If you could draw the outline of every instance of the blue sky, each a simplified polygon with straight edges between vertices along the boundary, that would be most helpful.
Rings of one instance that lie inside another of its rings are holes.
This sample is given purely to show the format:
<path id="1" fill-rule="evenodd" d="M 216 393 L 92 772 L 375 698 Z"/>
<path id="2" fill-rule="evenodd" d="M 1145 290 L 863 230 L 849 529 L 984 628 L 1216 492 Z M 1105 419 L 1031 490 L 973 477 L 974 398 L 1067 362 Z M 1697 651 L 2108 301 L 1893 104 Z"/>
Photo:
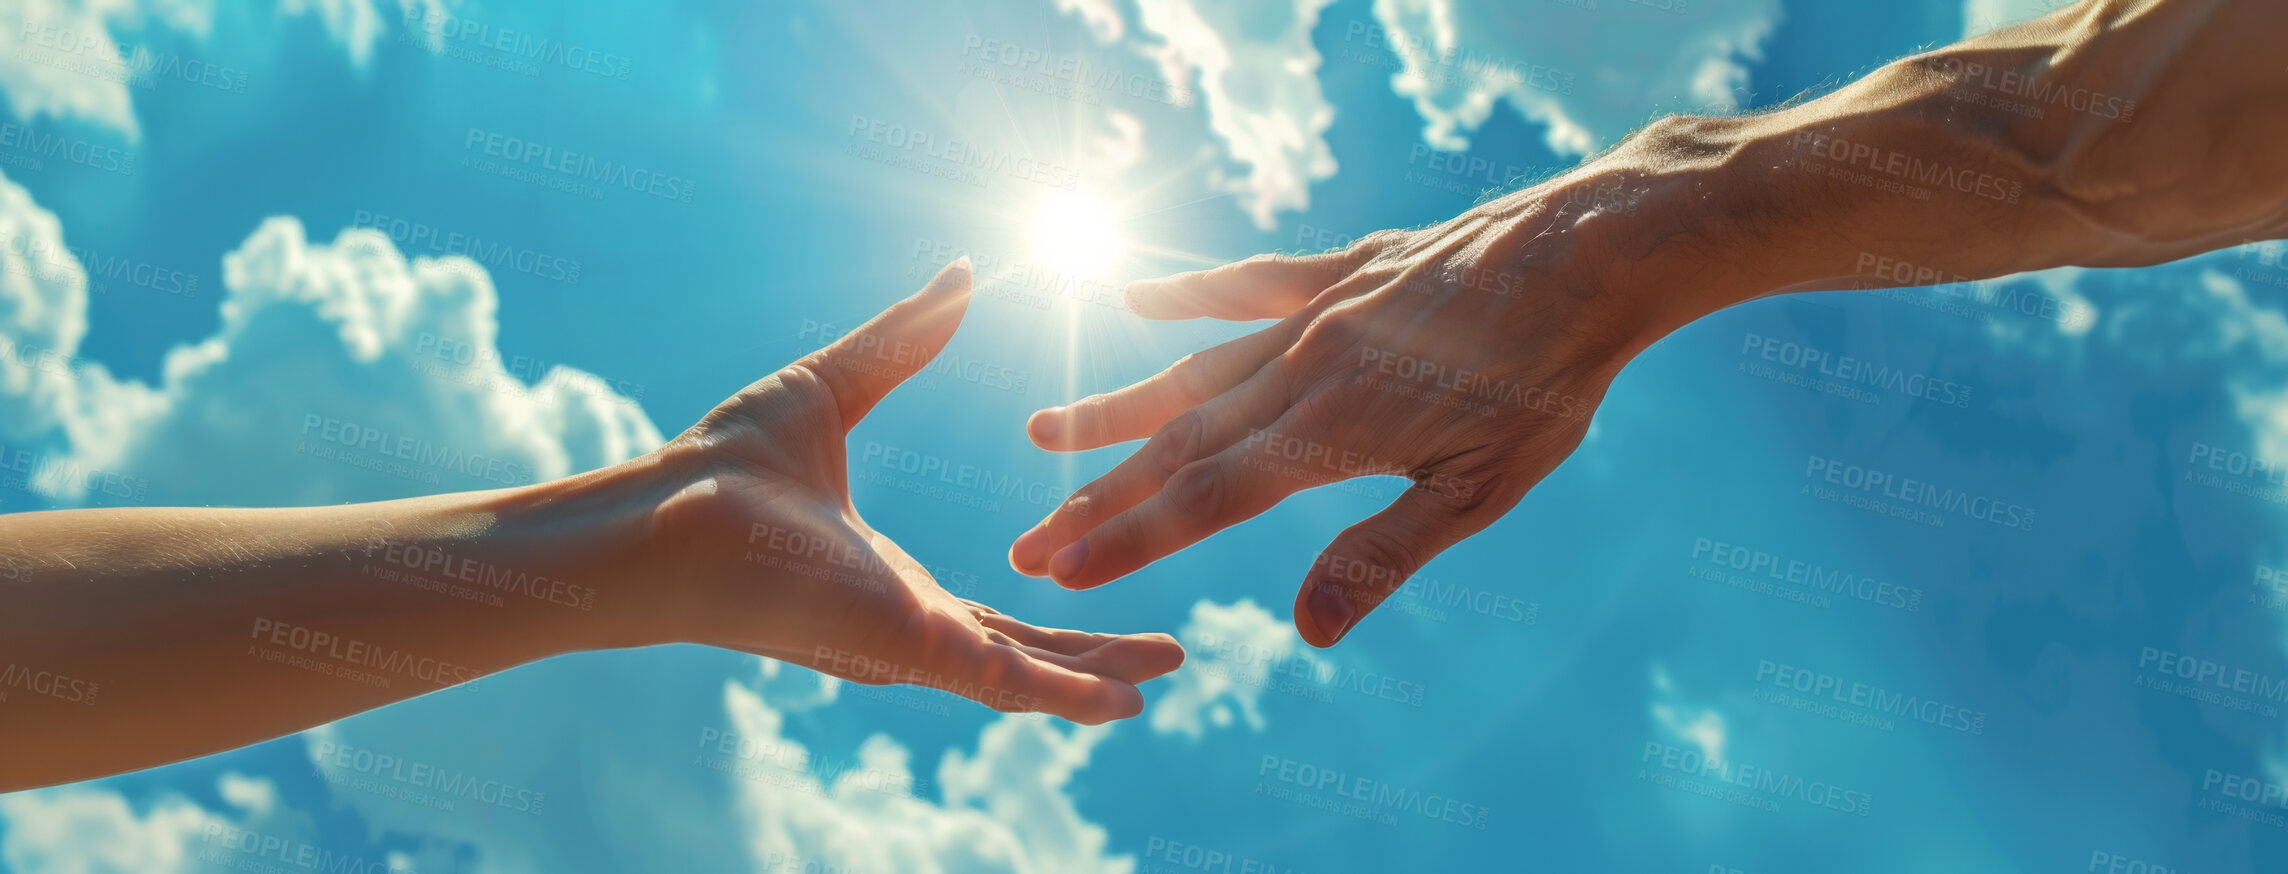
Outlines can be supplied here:
<path id="1" fill-rule="evenodd" d="M 851 438 L 858 506 L 955 589 L 1044 624 L 1180 632 L 1193 651 L 1187 669 L 1147 687 L 1146 715 L 1101 729 L 995 714 L 931 691 L 851 687 L 745 656 L 684 646 L 561 658 L 243 750 L 113 779 L 0 797 L 0 867 L 14 872 L 255 870 L 314 858 L 360 871 L 1811 871 L 2278 870 L 2288 861 L 2288 809 L 2249 799 L 2288 781 L 2278 697 L 2175 694 L 2171 669 L 2283 677 L 2284 484 L 2247 460 L 2288 458 L 2288 251 L 2255 246 L 2137 272 L 2064 270 L 1976 285 L 1771 300 L 1716 314 L 1648 350 L 1615 384 L 1584 447 L 1501 524 L 1446 554 L 1332 652 L 1302 646 L 1286 612 L 1305 566 L 1331 536 L 1398 493 L 1390 480 L 1321 489 L 1105 589 L 1073 594 L 1005 569 L 1006 542 L 1126 450 L 1052 457 L 1021 440 L 1030 410 L 1128 382 L 1248 326 L 1144 323 L 1103 304 L 1125 280 L 1452 217 L 1490 187 L 1563 168 L 1659 112 L 1772 104 L 2043 4 L 1934 0 L 1881 5 L 1743 0 L 1523 4 L 1445 0 L 1305 0 L 1235 9 L 1184 0 L 625 4 L 16 0 L 1 50 L 0 447 L 43 475 L 0 480 L 0 511 L 94 504 L 315 504 L 497 486 L 584 470 L 647 450 L 734 390 L 905 295 L 953 254 L 972 253 L 986 276 L 943 369 L 893 395 Z M 374 427 L 501 463 L 476 473 L 310 452 L 312 421 Z M 1042 215 L 1078 196 L 1107 204 L 1127 247 L 1106 265 L 1073 265 L 1036 251 Z M 1890 515 L 1859 499 L 1869 473 L 1972 493 L 1994 512 Z M 1852 357 L 1917 374 L 1916 388 L 1825 385 L 1803 356 Z M 629 169 L 597 185 L 548 169 L 586 159 Z M 978 470 L 984 489 L 910 472 L 921 463 Z M 1457 42 L 1442 56 L 1417 36 L 1449 20 Z"/>

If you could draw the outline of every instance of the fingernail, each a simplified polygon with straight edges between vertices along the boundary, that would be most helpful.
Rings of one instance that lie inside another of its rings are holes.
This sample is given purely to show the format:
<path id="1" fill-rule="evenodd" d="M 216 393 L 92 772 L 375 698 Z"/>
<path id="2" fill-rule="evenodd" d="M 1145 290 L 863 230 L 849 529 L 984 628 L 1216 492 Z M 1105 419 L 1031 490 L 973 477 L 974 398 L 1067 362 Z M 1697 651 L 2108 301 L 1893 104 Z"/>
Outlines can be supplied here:
<path id="1" fill-rule="evenodd" d="M 1035 559 L 1042 550 L 1043 542 L 1047 538 L 1046 525 L 1038 525 L 1024 533 L 1013 542 L 1010 551 L 1013 565 L 1018 565 L 1021 571 L 1026 567 L 1037 567 L 1039 563 Z"/>
<path id="2" fill-rule="evenodd" d="M 1347 632 L 1356 618 L 1356 608 L 1335 584 L 1323 583 L 1315 586 L 1307 602 L 1307 608 L 1315 625 L 1328 640 L 1329 645 L 1339 641 Z"/>
<path id="3" fill-rule="evenodd" d="M 1149 281 L 1143 281 L 1133 282 L 1124 287 L 1122 293 L 1122 300 L 1124 307 L 1133 313 L 1142 314 L 1138 304 L 1140 296 L 1139 292 L 1148 285 Z"/>
<path id="4" fill-rule="evenodd" d="M 1060 582 L 1068 580 L 1077 574 L 1084 564 L 1088 553 L 1088 542 L 1086 537 L 1061 549 L 1050 560 L 1050 576 Z"/>
<path id="5" fill-rule="evenodd" d="M 1046 442 L 1055 440 L 1061 432 L 1064 407 L 1052 407 L 1038 411 L 1032 416 L 1029 425 L 1032 434 L 1037 441 Z"/>

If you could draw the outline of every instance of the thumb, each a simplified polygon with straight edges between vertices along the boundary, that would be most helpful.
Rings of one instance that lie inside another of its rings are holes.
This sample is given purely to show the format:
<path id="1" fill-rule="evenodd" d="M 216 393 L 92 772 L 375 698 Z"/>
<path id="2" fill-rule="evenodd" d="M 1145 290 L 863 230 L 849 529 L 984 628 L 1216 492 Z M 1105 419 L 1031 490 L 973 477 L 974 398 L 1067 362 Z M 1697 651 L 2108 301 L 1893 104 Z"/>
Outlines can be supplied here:
<path id="1" fill-rule="evenodd" d="M 1440 552 L 1480 531 L 1502 516 L 1514 501 L 1478 503 L 1458 501 L 1419 487 L 1407 491 L 1388 507 L 1344 531 L 1316 560 L 1294 606 L 1295 623 L 1304 639 L 1315 647 L 1331 647 Z"/>
<path id="2" fill-rule="evenodd" d="M 888 393 L 931 362 L 957 330 L 968 304 L 973 270 L 967 255 L 943 267 L 919 292 L 895 304 L 856 329 L 796 363 L 814 372 L 832 390 L 846 430 L 854 426 Z"/>

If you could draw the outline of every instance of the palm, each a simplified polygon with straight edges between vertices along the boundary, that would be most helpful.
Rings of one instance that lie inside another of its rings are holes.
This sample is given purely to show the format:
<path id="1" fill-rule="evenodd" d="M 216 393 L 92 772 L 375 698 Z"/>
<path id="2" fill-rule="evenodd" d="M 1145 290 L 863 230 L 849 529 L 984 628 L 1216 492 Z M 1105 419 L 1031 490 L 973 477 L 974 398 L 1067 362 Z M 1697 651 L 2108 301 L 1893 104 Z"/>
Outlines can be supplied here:
<path id="1" fill-rule="evenodd" d="M 868 358 L 848 338 L 739 392 L 676 441 L 701 461 L 701 474 L 662 511 L 663 523 L 680 532 L 692 560 L 686 622 L 700 641 L 801 664 L 860 683 L 917 683 L 956 692 L 1002 710 L 1045 710 L 1092 723 L 1134 714 L 1142 706 L 1133 684 L 1164 673 L 1182 662 L 1181 648 L 1164 635 L 1108 635 L 1034 627 L 947 592 L 903 548 L 867 524 L 851 501 L 846 476 L 846 434 L 880 397 L 930 357 L 922 354 L 895 372 Z M 966 271 L 959 289 L 946 289 L 952 270 L 851 337 L 885 337 L 933 351 L 950 338 L 966 299 Z"/>

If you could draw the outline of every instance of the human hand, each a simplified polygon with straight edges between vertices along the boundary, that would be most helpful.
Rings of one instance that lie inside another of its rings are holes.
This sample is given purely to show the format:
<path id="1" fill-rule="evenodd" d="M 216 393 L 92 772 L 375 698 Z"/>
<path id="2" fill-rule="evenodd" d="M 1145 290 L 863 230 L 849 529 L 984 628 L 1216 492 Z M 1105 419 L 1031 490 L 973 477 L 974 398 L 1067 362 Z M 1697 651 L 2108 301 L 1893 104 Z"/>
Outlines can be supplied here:
<path id="1" fill-rule="evenodd" d="M 716 645 L 801 664 L 862 684 L 912 683 L 941 688 L 1005 711 L 1044 711 L 1083 723 L 1099 723 L 1140 713 L 1143 699 L 1134 685 L 1171 671 L 1183 661 L 1182 647 L 1165 634 L 1114 635 L 1035 627 L 944 591 L 918 562 L 863 520 L 852 503 L 846 479 L 846 435 L 884 395 L 927 364 L 953 335 L 967 305 L 971 275 L 966 258 L 942 270 L 925 288 L 844 337 L 734 395 L 659 453 L 680 486 L 662 503 L 652 523 L 667 566 L 658 625 L 664 638 Z"/>
<path id="2" fill-rule="evenodd" d="M 1335 253 L 1301 257 L 1261 256 L 1223 267 L 1129 286 L 1130 308 L 1150 319 L 1279 319 L 1271 327 L 1184 358 L 1162 373 L 1124 388 L 1037 413 L 1027 425 L 1033 441 L 1045 449 L 1074 452 L 1147 437 L 1143 446 L 1016 540 L 1009 555 L 1013 568 L 1076 589 L 1104 584 L 1255 515 L 1304 488 L 1361 475 L 1398 474 L 1415 483 L 1389 507 L 1343 532 L 1313 563 L 1294 605 L 1297 628 L 1313 646 L 1330 646 L 1437 554 L 1500 518 L 1580 443 L 1594 408 L 1621 367 L 1655 335 L 1656 319 L 1607 291 L 1643 285 L 1624 225 L 1638 202 L 1627 188 L 1600 182 L 1547 185 L 1483 205 L 1451 221 L 1419 231 L 1383 231 Z"/>

